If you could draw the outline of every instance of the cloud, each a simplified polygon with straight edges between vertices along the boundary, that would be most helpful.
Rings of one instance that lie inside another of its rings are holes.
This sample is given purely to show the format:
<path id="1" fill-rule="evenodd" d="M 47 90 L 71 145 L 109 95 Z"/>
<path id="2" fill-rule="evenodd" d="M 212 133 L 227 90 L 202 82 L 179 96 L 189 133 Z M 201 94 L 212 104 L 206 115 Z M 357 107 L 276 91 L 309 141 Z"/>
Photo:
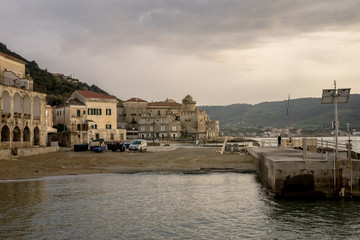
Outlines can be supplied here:
<path id="1" fill-rule="evenodd" d="M 358 75 L 356 50 L 360 49 L 360 2 L 356 0 L 339 1 L 335 0 L 321 1 L 299 0 L 221 0 L 217 1 L 203 0 L 183 0 L 179 1 L 153 0 L 80 0 L 76 1 L 64 0 L 60 1 L 50 0 L 16 0 L 7 2 L 6 8 L 0 8 L 0 27 L 4 33 L 1 40 L 13 50 L 22 54 L 27 58 L 39 62 L 41 67 L 57 72 L 68 74 L 75 74 L 82 81 L 97 85 L 122 99 L 136 96 L 150 100 L 161 100 L 167 97 L 179 100 L 189 92 L 201 104 L 222 104 L 240 102 L 257 102 L 267 100 L 280 100 L 286 98 L 289 92 L 298 97 L 318 95 L 319 90 L 327 81 L 331 82 L 336 78 L 356 87 L 360 87 L 356 79 Z"/>
<path id="2" fill-rule="evenodd" d="M 201 54 L 210 51 L 220 51 L 228 49 L 244 49 L 263 41 L 272 41 L 279 38 L 320 31 L 345 31 L 350 28 L 359 27 L 360 21 L 360 1 L 291 1 L 283 0 L 271 1 L 263 0 L 241 1 L 230 0 L 216 1 L 193 0 L 173 1 L 147 0 L 99 1 L 95 0 L 81 1 L 58 1 L 38 0 L 36 1 L 12 1 L 5 11 L 21 13 L 23 21 L 19 20 L 19 26 L 26 28 L 30 25 L 34 30 L 57 31 L 60 36 L 60 44 L 61 50 L 68 51 L 85 48 L 95 52 L 102 51 L 112 51 L 112 47 L 147 46 L 173 53 Z"/>

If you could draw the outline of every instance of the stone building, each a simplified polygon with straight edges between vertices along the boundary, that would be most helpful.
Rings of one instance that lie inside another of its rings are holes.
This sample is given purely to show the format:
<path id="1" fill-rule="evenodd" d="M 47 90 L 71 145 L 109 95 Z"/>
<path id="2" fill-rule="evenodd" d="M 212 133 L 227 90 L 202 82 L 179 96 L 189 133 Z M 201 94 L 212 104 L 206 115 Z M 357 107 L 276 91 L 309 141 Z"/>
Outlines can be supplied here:
<path id="1" fill-rule="evenodd" d="M 38 92 L 33 92 L 33 79 L 25 74 L 25 62 L 21 61 L 21 60 L 0 52 L 0 116 L 1 114 L 0 129 L 1 133 L 0 138 L 0 149 L 8 149 L 46 145 L 46 109 L 46 95 Z"/>
<path id="2" fill-rule="evenodd" d="M 61 124 L 66 126 L 67 131 L 72 133 L 71 142 L 71 147 L 75 144 L 88 142 L 92 140 L 103 139 L 108 142 L 126 140 L 126 130 L 122 129 L 117 129 L 117 110 L 116 106 L 117 102 L 115 98 L 91 91 L 84 91 L 76 90 L 66 102 L 54 108 L 53 112 L 54 118 L 54 124 Z"/>
<path id="3" fill-rule="evenodd" d="M 218 121 L 210 121 L 204 110 L 200 110 L 196 108 L 196 103 L 189 94 L 183 100 L 181 104 L 171 99 L 167 99 L 162 102 L 148 102 L 139 98 L 132 98 L 118 105 L 118 128 L 127 129 L 128 138 L 163 139 L 169 139 L 190 138 L 194 139 L 209 138 L 214 138 L 219 136 L 219 125 Z"/>
<path id="4" fill-rule="evenodd" d="M 187 95 L 182 101 L 182 110 L 180 114 L 180 117 L 182 129 L 182 133 L 185 138 L 193 138 L 202 139 L 207 138 L 207 139 L 219 137 L 219 121 L 210 120 L 209 116 L 206 114 L 205 110 L 200 110 L 196 108 L 196 103 L 190 95 Z"/>

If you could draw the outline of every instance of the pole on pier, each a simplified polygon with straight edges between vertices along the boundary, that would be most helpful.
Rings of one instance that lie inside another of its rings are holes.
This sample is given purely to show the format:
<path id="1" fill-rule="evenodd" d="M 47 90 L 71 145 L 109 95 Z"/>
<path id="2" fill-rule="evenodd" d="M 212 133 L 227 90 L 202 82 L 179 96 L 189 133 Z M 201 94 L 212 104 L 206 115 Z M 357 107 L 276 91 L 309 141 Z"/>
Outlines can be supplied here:
<path id="1" fill-rule="evenodd" d="M 334 165 L 336 169 L 334 169 L 334 187 L 338 193 L 340 190 L 340 170 L 339 168 L 340 164 L 339 160 L 340 162 L 338 151 L 338 130 L 339 126 L 338 117 L 338 103 L 347 103 L 349 99 L 350 93 L 351 88 L 341 89 L 337 89 L 336 86 L 336 81 L 334 81 L 334 89 L 325 89 L 323 90 L 322 99 L 322 104 L 334 104 L 335 120 L 335 141 L 336 145 L 335 150 L 335 160 Z"/>

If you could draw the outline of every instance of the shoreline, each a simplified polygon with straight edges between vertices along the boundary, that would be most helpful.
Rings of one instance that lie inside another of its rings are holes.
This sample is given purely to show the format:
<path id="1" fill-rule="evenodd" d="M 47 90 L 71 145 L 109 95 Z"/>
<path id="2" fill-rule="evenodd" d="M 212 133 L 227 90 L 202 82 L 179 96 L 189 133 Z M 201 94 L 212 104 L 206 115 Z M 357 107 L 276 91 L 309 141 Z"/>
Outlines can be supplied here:
<path id="1" fill-rule="evenodd" d="M 118 152 L 106 151 L 103 153 L 95 153 L 91 151 L 80 152 L 68 151 L 60 151 L 56 152 L 30 156 L 14 158 L 9 160 L 0 160 L 0 180 L 12 180 L 35 179 L 52 176 L 95 174 L 117 173 L 122 174 L 147 173 L 145 172 L 153 173 L 157 172 L 164 173 L 203 174 L 213 172 L 226 172 L 249 173 L 255 172 L 251 155 L 244 153 L 225 154 L 221 155 L 216 152 L 220 148 L 208 147 L 160 146 L 162 147 L 148 147 L 148 151 L 144 152 Z"/>

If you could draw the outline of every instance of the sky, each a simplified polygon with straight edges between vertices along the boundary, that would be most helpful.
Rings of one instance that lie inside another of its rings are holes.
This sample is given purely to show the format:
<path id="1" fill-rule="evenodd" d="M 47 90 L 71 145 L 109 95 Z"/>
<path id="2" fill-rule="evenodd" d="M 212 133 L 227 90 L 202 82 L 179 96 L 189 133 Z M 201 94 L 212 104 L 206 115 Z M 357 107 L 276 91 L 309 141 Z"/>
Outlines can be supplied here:
<path id="1" fill-rule="evenodd" d="M 226 105 L 238 103 L 254 104 L 267 101 L 278 101 L 287 100 L 290 93 L 291 99 L 307 97 L 321 97 L 322 89 L 333 89 L 335 79 L 338 88 L 351 88 L 351 93 L 360 93 L 360 0 L 197 0 L 4 0 L 0 0 L 0 42 L 6 44 L 9 49 L 21 55 L 27 59 L 36 61 L 40 67 L 50 72 L 71 75 L 83 82 L 93 84 L 123 100 L 136 97 L 149 101 L 161 101 L 169 98 L 180 102 L 189 93 L 199 105 Z"/>

